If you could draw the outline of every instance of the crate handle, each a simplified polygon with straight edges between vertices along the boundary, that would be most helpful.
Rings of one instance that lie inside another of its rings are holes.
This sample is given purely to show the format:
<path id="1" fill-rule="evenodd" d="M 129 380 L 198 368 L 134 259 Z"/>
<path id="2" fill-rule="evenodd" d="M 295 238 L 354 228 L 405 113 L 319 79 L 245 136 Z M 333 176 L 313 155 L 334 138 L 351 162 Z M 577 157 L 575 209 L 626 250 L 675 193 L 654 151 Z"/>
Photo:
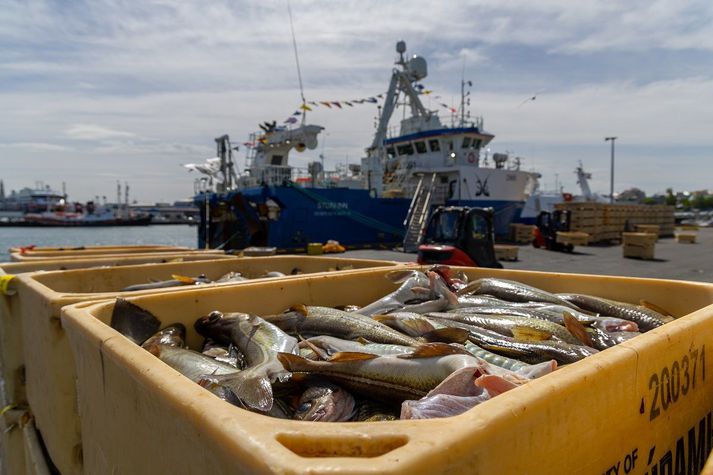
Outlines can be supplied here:
<path id="1" fill-rule="evenodd" d="M 280 433 L 275 436 L 276 441 L 289 450 L 299 456 L 308 458 L 346 457 L 359 458 L 369 458 L 381 456 L 407 444 L 409 440 L 408 436 L 401 434 L 380 434 L 382 435 L 363 433 L 341 434 L 336 433 L 328 434 L 309 434 L 296 432 Z"/>

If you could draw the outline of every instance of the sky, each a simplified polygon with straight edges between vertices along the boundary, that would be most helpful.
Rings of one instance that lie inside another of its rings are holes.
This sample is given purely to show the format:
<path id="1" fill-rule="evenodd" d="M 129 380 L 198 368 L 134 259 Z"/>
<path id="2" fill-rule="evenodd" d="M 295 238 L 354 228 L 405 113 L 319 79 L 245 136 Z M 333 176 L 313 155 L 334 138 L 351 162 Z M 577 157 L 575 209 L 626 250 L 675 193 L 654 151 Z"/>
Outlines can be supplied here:
<path id="1" fill-rule="evenodd" d="M 542 173 L 541 188 L 553 190 L 557 181 L 567 191 L 578 191 L 574 170 L 580 160 L 593 177 L 590 184 L 595 191 L 608 192 L 611 148 L 603 137 L 616 136 L 615 192 L 636 186 L 651 194 L 672 187 L 677 191 L 713 188 L 713 9 L 713 2 L 672 0 L 587 1 L 553 0 L 488 0 L 436 2 L 416 0 L 290 0 L 306 100 L 337 101 L 377 95 L 387 90 L 398 40 L 406 40 L 409 55 L 417 54 L 427 59 L 429 76 L 423 80 L 424 88 L 435 91 L 423 101 L 448 122 L 449 114 L 439 103 L 458 104 L 461 78 L 472 81 L 470 111 L 484 118 L 485 129 L 496 136 L 489 148 L 521 157 L 524 168 Z M 240 146 L 262 121 L 287 119 L 301 103 L 286 0 L 205 1 L 0 0 L 0 176 L 7 190 L 31 186 L 40 181 L 59 190 L 64 182 L 71 200 L 87 200 L 97 196 L 116 197 L 116 182 L 129 182 L 131 199 L 146 203 L 180 199 L 192 195 L 195 175 L 181 166 L 215 156 L 214 138 L 227 133 Z M 291 155 L 291 164 L 302 168 L 323 152 L 327 170 L 341 163 L 358 162 L 373 137 L 376 104 L 342 108 L 314 108 L 307 121 L 326 127 L 317 150 Z M 237 163 L 245 164 L 242 145 Z"/>

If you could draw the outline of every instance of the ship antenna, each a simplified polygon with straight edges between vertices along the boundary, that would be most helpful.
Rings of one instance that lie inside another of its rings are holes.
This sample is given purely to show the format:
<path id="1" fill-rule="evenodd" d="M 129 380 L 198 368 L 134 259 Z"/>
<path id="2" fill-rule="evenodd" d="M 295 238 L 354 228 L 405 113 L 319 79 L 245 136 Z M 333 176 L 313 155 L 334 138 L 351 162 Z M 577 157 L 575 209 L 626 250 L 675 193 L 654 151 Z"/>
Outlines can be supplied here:
<path id="1" fill-rule="evenodd" d="M 304 92 L 300 65 L 296 41 L 291 10 L 290 4 L 290 0 L 287 0 L 287 6 L 292 36 L 293 46 L 295 57 L 299 83 L 301 99 L 302 99 L 302 122 L 304 126 L 306 118 L 307 107 Z"/>

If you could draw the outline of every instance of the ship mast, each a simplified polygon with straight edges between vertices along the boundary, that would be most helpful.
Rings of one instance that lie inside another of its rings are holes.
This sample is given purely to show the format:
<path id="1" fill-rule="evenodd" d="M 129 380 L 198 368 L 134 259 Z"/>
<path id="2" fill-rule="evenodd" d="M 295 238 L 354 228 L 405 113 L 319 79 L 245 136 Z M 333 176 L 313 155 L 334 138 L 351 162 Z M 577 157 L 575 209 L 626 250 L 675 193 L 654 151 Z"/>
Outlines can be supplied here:
<path id="1" fill-rule="evenodd" d="M 427 76 L 425 59 L 415 56 L 408 61 L 404 60 L 404 54 L 406 50 L 406 43 L 403 41 L 399 41 L 396 46 L 396 50 L 399 54 L 399 59 L 395 64 L 401 66 L 402 70 L 396 69 L 392 70 L 392 75 L 388 91 L 385 100 L 383 109 L 380 116 L 376 133 L 370 149 L 378 149 L 383 147 L 383 143 L 386 136 L 388 124 L 397 104 L 400 92 L 403 92 L 408 98 L 413 116 L 421 116 L 427 119 L 430 117 L 431 113 L 425 109 L 412 83 Z"/>

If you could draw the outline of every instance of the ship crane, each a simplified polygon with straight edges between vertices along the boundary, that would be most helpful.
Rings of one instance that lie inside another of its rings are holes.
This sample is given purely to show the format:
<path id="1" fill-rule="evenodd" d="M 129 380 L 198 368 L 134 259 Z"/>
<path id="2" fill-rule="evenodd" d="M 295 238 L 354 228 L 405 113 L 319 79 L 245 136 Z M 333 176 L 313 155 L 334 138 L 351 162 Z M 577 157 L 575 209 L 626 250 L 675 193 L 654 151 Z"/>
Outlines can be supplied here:
<path id="1" fill-rule="evenodd" d="M 580 187 L 583 197 L 585 201 L 593 201 L 594 199 L 587 180 L 592 178 L 591 173 L 585 172 L 583 168 L 582 162 L 580 161 L 578 166 L 575 171 L 577 178 L 577 182 Z"/>
<path id="2" fill-rule="evenodd" d="M 412 83 L 427 77 L 427 64 L 425 58 L 415 55 L 409 60 L 404 60 L 404 54 L 406 50 L 406 45 L 405 41 L 399 41 L 395 47 L 399 55 L 399 60 L 395 63 L 403 69 L 393 69 L 390 83 L 374 139 L 370 148 L 377 149 L 382 147 L 386 136 L 388 124 L 398 102 L 400 92 L 404 93 L 409 99 L 412 116 L 421 117 L 427 122 L 432 113 L 424 108 Z"/>

